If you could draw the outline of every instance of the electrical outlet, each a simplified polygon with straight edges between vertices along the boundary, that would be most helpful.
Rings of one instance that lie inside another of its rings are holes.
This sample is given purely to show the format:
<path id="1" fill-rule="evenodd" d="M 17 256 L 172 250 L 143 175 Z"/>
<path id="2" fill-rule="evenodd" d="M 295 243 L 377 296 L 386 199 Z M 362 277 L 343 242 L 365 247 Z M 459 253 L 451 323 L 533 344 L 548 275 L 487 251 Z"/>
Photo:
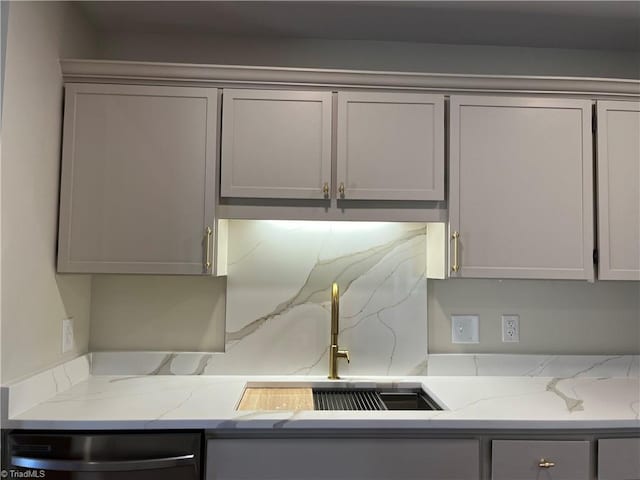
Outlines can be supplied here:
<path id="1" fill-rule="evenodd" d="M 515 343 L 519 342 L 519 315 L 515 314 L 505 314 L 501 316 L 502 320 L 502 342 L 506 342 Z"/>
<path id="2" fill-rule="evenodd" d="M 67 318 L 62 321 L 62 353 L 65 353 L 74 349 L 75 345 L 73 325 L 73 318 Z"/>
<path id="3" fill-rule="evenodd" d="M 479 343 L 479 315 L 451 315 L 452 339 L 452 343 Z"/>

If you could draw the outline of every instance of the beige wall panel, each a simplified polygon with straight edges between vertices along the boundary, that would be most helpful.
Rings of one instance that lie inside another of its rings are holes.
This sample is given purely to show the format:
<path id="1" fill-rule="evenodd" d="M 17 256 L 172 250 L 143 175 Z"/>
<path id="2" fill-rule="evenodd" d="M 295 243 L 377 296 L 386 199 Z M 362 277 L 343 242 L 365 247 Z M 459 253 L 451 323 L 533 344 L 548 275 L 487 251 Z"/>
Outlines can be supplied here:
<path id="1" fill-rule="evenodd" d="M 224 341 L 226 278 L 220 277 L 152 276 L 120 275 L 100 275 L 94 277 L 92 290 L 90 347 L 91 351 L 120 350 L 199 351 L 213 352 L 224 350 Z"/>
<path id="2" fill-rule="evenodd" d="M 523 280 L 465 279 L 428 280 L 429 353 L 507 353 L 540 354 L 640 354 L 640 285 L 636 282 L 598 282 Z M 478 314 L 480 318 L 480 344 L 451 344 L 451 314 Z M 501 338 L 501 314 L 520 314 L 520 343 L 502 343 Z"/>

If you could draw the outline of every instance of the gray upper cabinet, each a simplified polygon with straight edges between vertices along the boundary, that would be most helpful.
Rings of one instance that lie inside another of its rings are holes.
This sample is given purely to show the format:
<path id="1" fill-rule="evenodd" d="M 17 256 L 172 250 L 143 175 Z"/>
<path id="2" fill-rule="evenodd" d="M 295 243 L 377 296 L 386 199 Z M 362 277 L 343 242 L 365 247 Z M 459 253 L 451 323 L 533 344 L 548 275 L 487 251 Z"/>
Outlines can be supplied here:
<path id="1" fill-rule="evenodd" d="M 594 279 L 593 246 L 594 241 L 593 210 L 592 109 L 591 101 L 576 100 L 501 97 L 451 96 L 450 156 L 450 257 L 451 276 L 492 278 Z"/>
<path id="2" fill-rule="evenodd" d="M 207 274 L 215 271 L 214 258 L 216 232 L 214 231 L 216 143 L 218 124 L 217 89 L 93 84 L 67 84 L 66 89 L 61 186 L 58 262 L 59 272 L 174 274 Z"/>
<path id="3" fill-rule="evenodd" d="M 337 140 L 337 180 L 338 198 L 373 200 L 444 200 L 444 96 L 413 93 L 351 92 L 338 92 Z"/>
<path id="4" fill-rule="evenodd" d="M 599 265 L 598 278 L 608 280 L 640 280 L 640 102 L 598 101 L 597 106 L 597 133 L 598 219 Z"/>
<path id="5" fill-rule="evenodd" d="M 221 179 L 221 197 L 298 199 L 322 199 L 327 197 L 331 184 L 331 92 L 235 89 L 223 89 Z"/>

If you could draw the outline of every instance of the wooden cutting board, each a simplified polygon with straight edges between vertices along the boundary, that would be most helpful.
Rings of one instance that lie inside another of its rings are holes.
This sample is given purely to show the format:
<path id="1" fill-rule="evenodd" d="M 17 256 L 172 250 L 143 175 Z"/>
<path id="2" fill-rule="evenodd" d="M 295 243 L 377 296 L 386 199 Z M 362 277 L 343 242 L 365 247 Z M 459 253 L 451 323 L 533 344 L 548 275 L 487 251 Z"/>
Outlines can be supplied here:
<path id="1" fill-rule="evenodd" d="M 301 410 L 314 410 L 312 388 L 266 388 L 248 387 L 245 390 L 237 410 L 251 410 L 255 411 L 266 410 L 288 410 L 292 411 Z"/>

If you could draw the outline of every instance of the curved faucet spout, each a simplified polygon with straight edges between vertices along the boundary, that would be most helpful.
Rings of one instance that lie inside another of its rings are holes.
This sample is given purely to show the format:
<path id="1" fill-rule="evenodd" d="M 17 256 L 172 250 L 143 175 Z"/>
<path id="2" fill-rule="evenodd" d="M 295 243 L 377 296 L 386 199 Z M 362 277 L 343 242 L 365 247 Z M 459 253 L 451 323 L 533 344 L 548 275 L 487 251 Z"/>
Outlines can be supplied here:
<path id="1" fill-rule="evenodd" d="M 339 379 L 337 363 L 338 358 L 345 358 L 349 364 L 350 362 L 349 350 L 340 350 L 338 346 L 339 322 L 339 288 L 337 283 L 333 281 L 331 292 L 331 333 L 329 355 L 329 379 Z"/>
<path id="2" fill-rule="evenodd" d="M 338 344 L 339 324 L 339 286 L 335 281 L 332 285 L 331 298 L 331 344 Z"/>

